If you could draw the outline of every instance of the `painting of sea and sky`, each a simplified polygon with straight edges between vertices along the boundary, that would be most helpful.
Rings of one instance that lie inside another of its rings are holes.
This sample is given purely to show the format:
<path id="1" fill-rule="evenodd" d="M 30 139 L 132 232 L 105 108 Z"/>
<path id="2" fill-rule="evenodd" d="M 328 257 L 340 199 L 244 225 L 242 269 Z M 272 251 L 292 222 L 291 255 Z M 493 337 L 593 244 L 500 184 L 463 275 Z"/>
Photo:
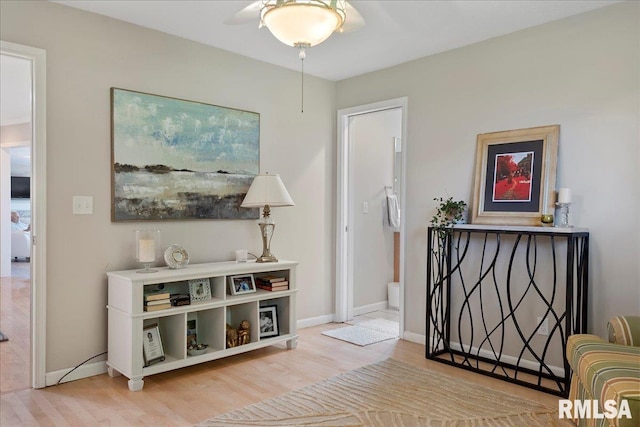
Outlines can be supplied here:
<path id="1" fill-rule="evenodd" d="M 255 175 L 259 174 L 259 114 L 245 111 L 120 89 L 111 88 L 112 138 L 112 221 L 219 219 L 258 219 L 259 209 L 240 208 L 241 204 Z"/>

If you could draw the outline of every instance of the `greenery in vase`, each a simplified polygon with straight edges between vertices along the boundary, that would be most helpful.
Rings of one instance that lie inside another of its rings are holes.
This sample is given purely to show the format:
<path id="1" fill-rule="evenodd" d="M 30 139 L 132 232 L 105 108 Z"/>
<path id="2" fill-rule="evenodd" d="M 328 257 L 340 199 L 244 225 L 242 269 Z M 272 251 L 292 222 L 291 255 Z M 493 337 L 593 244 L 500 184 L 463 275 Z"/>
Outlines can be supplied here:
<path id="1" fill-rule="evenodd" d="M 430 224 L 433 229 L 433 233 L 430 233 L 431 243 L 431 256 L 433 261 L 431 264 L 432 283 L 436 286 L 441 285 L 447 273 L 447 263 L 449 247 L 447 243 L 452 236 L 452 231 L 451 226 L 459 222 L 463 219 L 467 204 L 463 201 L 454 201 L 452 196 L 447 199 L 441 197 L 433 199 L 439 203 L 435 214 L 430 221 Z"/>
<path id="2" fill-rule="evenodd" d="M 447 199 L 441 197 L 437 198 L 433 200 L 440 202 L 436 210 L 436 214 L 431 218 L 430 225 L 439 231 L 442 231 L 461 221 L 467 206 L 466 202 L 462 201 L 454 201 L 452 196 Z"/>

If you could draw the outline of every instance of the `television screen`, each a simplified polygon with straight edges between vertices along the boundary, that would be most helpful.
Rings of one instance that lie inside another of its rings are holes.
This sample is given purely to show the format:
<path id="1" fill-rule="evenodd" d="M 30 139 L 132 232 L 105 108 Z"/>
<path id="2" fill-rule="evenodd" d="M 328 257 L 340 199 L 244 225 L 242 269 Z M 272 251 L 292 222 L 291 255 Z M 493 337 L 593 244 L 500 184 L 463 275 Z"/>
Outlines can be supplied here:
<path id="1" fill-rule="evenodd" d="M 11 177 L 11 199 L 30 199 L 30 177 Z"/>

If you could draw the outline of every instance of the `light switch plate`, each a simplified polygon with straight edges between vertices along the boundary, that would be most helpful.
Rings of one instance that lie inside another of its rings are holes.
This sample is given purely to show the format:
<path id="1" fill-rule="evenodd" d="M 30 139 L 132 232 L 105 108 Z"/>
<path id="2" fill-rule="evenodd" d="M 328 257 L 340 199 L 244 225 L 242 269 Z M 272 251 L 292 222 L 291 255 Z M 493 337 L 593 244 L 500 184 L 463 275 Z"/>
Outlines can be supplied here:
<path id="1" fill-rule="evenodd" d="M 93 196 L 73 196 L 73 214 L 93 214 Z"/>

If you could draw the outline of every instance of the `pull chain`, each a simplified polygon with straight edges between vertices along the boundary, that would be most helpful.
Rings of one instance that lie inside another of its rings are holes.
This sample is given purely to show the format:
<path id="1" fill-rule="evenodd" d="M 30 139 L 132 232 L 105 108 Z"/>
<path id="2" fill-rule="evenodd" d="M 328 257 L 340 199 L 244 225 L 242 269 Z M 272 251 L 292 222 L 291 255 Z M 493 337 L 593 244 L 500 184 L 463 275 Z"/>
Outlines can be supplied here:
<path id="1" fill-rule="evenodd" d="M 297 43 L 293 45 L 299 49 L 299 58 L 301 61 L 301 113 L 304 113 L 304 60 L 306 56 L 306 48 L 311 46 L 307 43 Z"/>

